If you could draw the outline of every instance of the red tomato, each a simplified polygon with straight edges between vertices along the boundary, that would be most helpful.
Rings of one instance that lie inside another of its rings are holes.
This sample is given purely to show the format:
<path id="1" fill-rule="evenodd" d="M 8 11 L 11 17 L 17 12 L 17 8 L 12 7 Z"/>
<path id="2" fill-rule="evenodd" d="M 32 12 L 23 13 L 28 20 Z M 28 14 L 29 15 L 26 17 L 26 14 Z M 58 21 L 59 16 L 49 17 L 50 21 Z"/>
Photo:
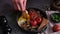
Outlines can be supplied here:
<path id="1" fill-rule="evenodd" d="M 40 17 L 36 19 L 39 25 L 41 23 L 43 19 Z"/>
<path id="2" fill-rule="evenodd" d="M 37 17 L 37 15 L 30 15 L 30 19 L 35 20 Z"/>
<path id="3" fill-rule="evenodd" d="M 31 19 L 35 19 L 37 16 L 36 12 L 33 10 L 29 12 L 30 17 Z"/>
<path id="4" fill-rule="evenodd" d="M 58 25 L 54 25 L 53 30 L 55 32 L 60 31 L 60 26 Z"/>
<path id="5" fill-rule="evenodd" d="M 30 21 L 30 22 L 32 26 L 36 26 L 37 25 L 37 21 L 35 20 L 34 20 Z"/>

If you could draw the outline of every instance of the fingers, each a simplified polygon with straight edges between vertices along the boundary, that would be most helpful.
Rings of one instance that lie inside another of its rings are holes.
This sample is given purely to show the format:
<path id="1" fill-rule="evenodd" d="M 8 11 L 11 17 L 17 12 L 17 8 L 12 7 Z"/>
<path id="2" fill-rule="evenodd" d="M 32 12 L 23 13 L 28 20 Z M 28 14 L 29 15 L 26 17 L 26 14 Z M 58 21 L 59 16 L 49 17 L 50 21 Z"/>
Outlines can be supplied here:
<path id="1" fill-rule="evenodd" d="M 23 11 L 25 10 L 26 6 L 26 0 L 13 0 L 14 9 L 16 10 Z"/>
<path id="2" fill-rule="evenodd" d="M 17 5 L 19 12 L 21 9 L 21 8 L 19 4 L 17 2 L 16 6 Z"/>
<path id="3" fill-rule="evenodd" d="M 26 10 L 24 8 L 23 2 L 24 4 L 24 0 L 22 0 L 18 2 L 19 5 L 22 11 Z"/>
<path id="4" fill-rule="evenodd" d="M 18 10 L 18 8 L 16 4 L 16 0 L 12 0 L 13 4 L 15 10 Z"/>
<path id="5" fill-rule="evenodd" d="M 24 0 L 23 7 L 24 5 L 24 9 L 26 9 L 26 4 L 27 0 Z"/>

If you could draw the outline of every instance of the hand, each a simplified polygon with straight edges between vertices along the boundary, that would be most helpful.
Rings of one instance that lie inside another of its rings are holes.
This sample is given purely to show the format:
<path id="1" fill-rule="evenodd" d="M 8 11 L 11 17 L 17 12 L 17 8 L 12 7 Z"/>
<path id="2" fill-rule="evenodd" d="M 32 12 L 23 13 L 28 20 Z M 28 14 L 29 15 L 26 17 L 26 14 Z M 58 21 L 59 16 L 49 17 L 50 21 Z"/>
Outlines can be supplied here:
<path id="1" fill-rule="evenodd" d="M 26 1 L 28 0 L 12 0 L 15 10 L 24 11 L 26 8 Z"/>

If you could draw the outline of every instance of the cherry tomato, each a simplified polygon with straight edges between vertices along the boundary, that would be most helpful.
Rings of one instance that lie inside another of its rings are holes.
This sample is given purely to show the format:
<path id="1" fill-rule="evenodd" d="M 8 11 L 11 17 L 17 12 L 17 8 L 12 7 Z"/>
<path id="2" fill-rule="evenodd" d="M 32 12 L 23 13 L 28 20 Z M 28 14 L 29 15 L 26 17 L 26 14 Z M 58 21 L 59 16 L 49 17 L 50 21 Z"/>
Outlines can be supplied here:
<path id="1" fill-rule="evenodd" d="M 54 33 L 55 32 L 60 31 L 60 26 L 58 25 L 54 25 L 53 28 Z"/>
<path id="2" fill-rule="evenodd" d="M 37 18 L 37 14 L 33 13 L 30 14 L 30 19 L 35 20 Z"/>
<path id="3" fill-rule="evenodd" d="M 37 17 L 38 16 L 32 15 L 31 14 L 30 19 L 35 20 Z"/>
<path id="4" fill-rule="evenodd" d="M 34 20 L 30 21 L 30 22 L 32 26 L 36 26 L 37 25 L 37 21 L 35 20 Z"/>
<path id="5" fill-rule="evenodd" d="M 43 19 L 40 17 L 35 20 L 38 22 L 39 25 L 41 23 Z"/>

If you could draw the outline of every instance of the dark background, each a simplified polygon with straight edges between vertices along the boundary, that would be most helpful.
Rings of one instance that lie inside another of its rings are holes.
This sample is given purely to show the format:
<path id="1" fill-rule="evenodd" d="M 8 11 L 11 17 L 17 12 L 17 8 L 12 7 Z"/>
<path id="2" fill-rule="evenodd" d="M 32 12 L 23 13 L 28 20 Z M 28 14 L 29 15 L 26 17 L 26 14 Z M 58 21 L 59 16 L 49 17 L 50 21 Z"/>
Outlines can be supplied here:
<path id="1" fill-rule="evenodd" d="M 29 33 L 20 30 L 20 28 L 17 26 L 16 17 L 17 17 L 17 13 L 14 11 L 14 9 L 13 9 L 13 5 L 11 0 L 0 0 L 0 17 L 2 15 L 6 16 L 7 19 L 8 20 L 8 23 L 12 29 L 12 31 L 11 34 L 29 34 Z M 50 7 L 50 2 L 51 2 L 50 0 L 29 0 L 27 1 L 27 8 L 29 8 L 29 7 L 37 8 L 42 10 L 45 11 L 46 9 Z M 2 34 L 2 29 L 0 25 L 0 34 Z M 30 34 L 31 34 L 31 33 Z"/>

